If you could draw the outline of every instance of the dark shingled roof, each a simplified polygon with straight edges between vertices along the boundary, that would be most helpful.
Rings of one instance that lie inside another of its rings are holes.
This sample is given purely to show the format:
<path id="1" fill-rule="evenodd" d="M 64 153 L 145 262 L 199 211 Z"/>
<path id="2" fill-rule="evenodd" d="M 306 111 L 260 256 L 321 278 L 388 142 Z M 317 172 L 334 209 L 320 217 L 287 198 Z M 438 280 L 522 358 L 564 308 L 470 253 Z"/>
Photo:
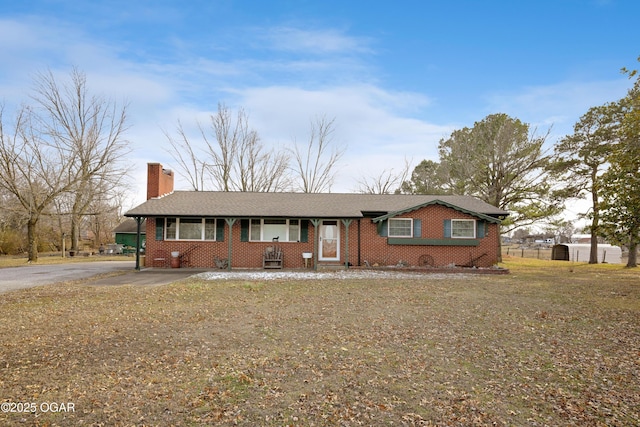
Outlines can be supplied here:
<path id="1" fill-rule="evenodd" d="M 137 233 L 137 222 L 133 219 L 127 219 L 113 229 L 113 233 Z M 141 227 L 142 233 L 145 233 L 146 221 L 142 222 Z"/>
<path id="2" fill-rule="evenodd" d="M 361 218 L 366 214 L 378 216 L 398 211 L 407 211 L 415 207 L 439 200 L 451 206 L 493 217 L 505 216 L 509 213 L 470 196 L 362 194 L 356 193 L 282 193 L 216 192 L 176 191 L 165 196 L 148 200 L 127 212 L 124 216 L 133 217 L 183 216 L 205 217 L 286 217 L 309 218 Z"/>

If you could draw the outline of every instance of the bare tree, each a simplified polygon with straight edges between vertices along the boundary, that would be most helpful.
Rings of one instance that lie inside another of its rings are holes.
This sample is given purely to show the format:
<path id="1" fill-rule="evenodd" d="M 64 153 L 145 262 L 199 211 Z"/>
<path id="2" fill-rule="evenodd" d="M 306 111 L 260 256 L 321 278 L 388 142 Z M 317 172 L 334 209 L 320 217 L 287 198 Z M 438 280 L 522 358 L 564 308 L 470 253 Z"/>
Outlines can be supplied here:
<path id="1" fill-rule="evenodd" d="M 234 175 L 238 177 L 236 185 L 240 191 L 258 191 L 263 192 L 282 191 L 289 187 L 289 179 L 286 173 L 288 169 L 289 157 L 286 152 L 273 150 L 269 151 L 265 151 L 259 140 L 257 133 L 252 131 L 244 138 L 239 146 L 238 156 L 235 165 Z"/>
<path id="2" fill-rule="evenodd" d="M 166 151 L 173 157 L 177 164 L 177 168 L 190 184 L 192 190 L 197 191 L 205 191 L 205 178 L 207 175 L 207 169 L 204 162 L 195 150 L 189 139 L 181 122 L 179 120 L 176 130 L 177 134 L 177 138 L 172 137 L 167 131 L 163 131 L 172 148 Z"/>
<path id="3" fill-rule="evenodd" d="M 18 201 L 16 197 L 0 185 L 0 206 L 3 206 L 0 210 L 0 254 L 15 254 L 21 252 L 23 248 L 26 248 L 26 241 L 23 231 L 25 224 L 24 210 Z"/>
<path id="4" fill-rule="evenodd" d="M 410 161 L 405 158 L 405 165 L 400 171 L 395 172 L 393 168 L 383 170 L 382 173 L 375 176 L 363 177 L 358 180 L 358 187 L 356 191 L 360 193 L 371 194 L 387 194 L 400 193 L 402 189 L 401 187 L 406 180 L 410 169 Z"/>
<path id="5" fill-rule="evenodd" d="M 545 228 L 545 232 L 553 235 L 556 243 L 570 243 L 571 237 L 575 232 L 574 222 L 562 219 L 557 219 L 549 222 L 549 223 Z"/>
<path id="6" fill-rule="evenodd" d="M 130 151 L 127 140 L 123 138 L 126 128 L 126 106 L 119 107 L 116 103 L 99 96 L 89 94 L 85 74 L 74 68 L 71 73 L 70 82 L 60 86 L 51 72 L 39 73 L 36 78 L 35 93 L 32 97 L 42 112 L 38 116 L 40 129 L 60 147 L 64 147 L 72 156 L 68 173 L 73 177 L 67 196 L 70 202 L 71 230 L 71 250 L 77 250 L 79 243 L 79 225 L 95 199 L 102 198 L 113 189 L 119 188 L 126 174 L 126 168 L 123 160 Z"/>
<path id="7" fill-rule="evenodd" d="M 29 261 L 36 261 L 38 257 L 38 224 L 42 216 L 49 213 L 54 201 L 68 201 L 71 219 L 73 242 L 77 248 L 78 225 L 93 199 L 101 192 L 108 192 L 119 185 L 125 173 L 124 168 L 118 168 L 119 162 L 128 151 L 126 142 L 120 138 L 125 129 L 125 108 L 119 109 L 116 105 L 101 98 L 88 96 L 85 75 L 74 68 L 71 74 L 71 83 L 60 88 L 51 72 L 37 74 L 35 80 L 34 107 L 22 107 L 18 112 L 12 132 L 4 132 L 0 113 L 0 186 L 16 197 L 26 216 Z"/>
<path id="8" fill-rule="evenodd" d="M 38 240 L 37 227 L 40 219 L 50 205 L 58 196 L 71 189 L 73 182 L 73 169 L 74 157 L 71 149 L 57 140 L 49 138 L 40 132 L 35 122 L 33 110 L 23 106 L 18 112 L 12 131 L 6 131 L 3 122 L 3 108 L 0 108 L 0 187 L 15 197 L 23 210 L 26 219 L 28 254 L 29 261 L 38 261 Z"/>
<path id="9" fill-rule="evenodd" d="M 88 209 L 96 214 L 88 217 L 90 227 L 97 244 L 113 241 L 113 235 L 112 230 L 125 218 L 122 214 L 122 209 L 126 195 L 126 191 L 122 189 L 116 192 L 109 193 L 107 198 L 95 198 Z"/>
<path id="10" fill-rule="evenodd" d="M 224 191 L 232 191 L 234 184 L 233 174 L 234 164 L 238 156 L 239 145 L 246 144 L 246 140 L 251 137 L 248 135 L 248 124 L 246 121 L 246 116 L 242 114 L 242 110 L 238 112 L 238 118 L 234 127 L 232 121 L 231 112 L 227 107 L 222 104 L 218 104 L 218 110 L 216 114 L 210 116 L 210 125 L 213 136 L 213 140 L 201 125 L 199 125 L 202 136 L 206 144 L 211 161 L 210 163 L 205 165 L 210 174 L 217 189 Z"/>
<path id="11" fill-rule="evenodd" d="M 328 120 L 324 115 L 311 122 L 310 136 L 306 146 L 302 150 L 296 142 L 292 151 L 295 164 L 294 175 L 301 180 L 297 189 L 305 193 L 318 193 L 330 190 L 335 178 L 335 168 L 338 162 L 344 153 L 345 149 L 332 146 L 335 119 Z"/>
<path id="12" fill-rule="evenodd" d="M 210 182 L 213 189 L 223 191 L 268 192 L 284 191 L 291 186 L 287 174 L 289 159 L 288 153 L 274 149 L 268 150 L 262 143 L 257 132 L 250 128 L 247 114 L 240 108 L 234 121 L 231 110 L 223 104 L 218 104 L 218 111 L 210 116 L 209 128 L 198 123 L 199 130 L 204 144 L 200 148 L 188 135 L 180 122 L 177 128 L 178 137 L 174 138 L 165 132 L 171 146 L 170 154 L 177 161 L 179 169 L 190 183 L 194 190 L 205 190 Z"/>

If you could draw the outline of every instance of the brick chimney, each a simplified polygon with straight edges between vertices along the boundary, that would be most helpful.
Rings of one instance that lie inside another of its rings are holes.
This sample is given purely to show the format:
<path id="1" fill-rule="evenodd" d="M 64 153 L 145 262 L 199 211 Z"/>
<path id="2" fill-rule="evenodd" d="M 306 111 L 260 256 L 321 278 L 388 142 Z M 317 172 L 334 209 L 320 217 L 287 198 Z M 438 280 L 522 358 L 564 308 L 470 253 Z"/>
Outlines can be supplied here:
<path id="1" fill-rule="evenodd" d="M 152 198 L 157 198 L 173 192 L 174 182 L 174 175 L 172 171 L 167 169 L 164 169 L 160 163 L 148 163 L 147 199 L 148 200 Z"/>

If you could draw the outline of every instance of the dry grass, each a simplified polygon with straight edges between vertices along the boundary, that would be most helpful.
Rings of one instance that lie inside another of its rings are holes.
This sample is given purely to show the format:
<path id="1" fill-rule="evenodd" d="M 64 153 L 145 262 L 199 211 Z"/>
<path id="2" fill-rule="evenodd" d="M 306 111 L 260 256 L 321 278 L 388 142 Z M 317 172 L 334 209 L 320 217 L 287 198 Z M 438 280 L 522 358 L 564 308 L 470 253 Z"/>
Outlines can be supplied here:
<path id="1" fill-rule="evenodd" d="M 271 282 L 245 281 L 202 282 L 190 280 L 163 287 L 94 287 L 79 283 L 30 289 L 1 295 L 0 312 L 0 402 L 73 402 L 75 412 L 0 413 L 0 424 L 123 426 L 276 425 L 555 425 L 639 425 L 640 419 L 640 272 L 619 267 L 506 258 L 511 275 L 434 278 L 427 275 L 414 280 L 292 281 Z"/>
<path id="2" fill-rule="evenodd" d="M 104 255 L 64 257 L 63 259 L 59 253 L 49 253 L 45 254 L 40 254 L 36 263 L 29 263 L 27 256 L 0 256 L 0 268 L 14 267 L 18 267 L 30 265 L 44 265 L 59 264 L 102 261 L 117 261 L 130 260 L 134 259 L 133 255 L 129 256 L 119 255 Z"/>

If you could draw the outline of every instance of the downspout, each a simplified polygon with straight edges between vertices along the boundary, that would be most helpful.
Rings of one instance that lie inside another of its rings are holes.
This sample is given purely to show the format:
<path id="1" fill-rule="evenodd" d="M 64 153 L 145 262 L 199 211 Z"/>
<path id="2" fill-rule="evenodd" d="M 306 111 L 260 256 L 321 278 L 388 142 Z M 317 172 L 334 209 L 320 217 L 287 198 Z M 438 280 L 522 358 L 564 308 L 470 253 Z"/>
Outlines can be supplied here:
<path id="1" fill-rule="evenodd" d="M 360 266 L 362 265 L 361 260 L 361 221 L 359 218 L 357 221 L 357 244 L 358 260 L 358 264 L 356 265 Z"/>

